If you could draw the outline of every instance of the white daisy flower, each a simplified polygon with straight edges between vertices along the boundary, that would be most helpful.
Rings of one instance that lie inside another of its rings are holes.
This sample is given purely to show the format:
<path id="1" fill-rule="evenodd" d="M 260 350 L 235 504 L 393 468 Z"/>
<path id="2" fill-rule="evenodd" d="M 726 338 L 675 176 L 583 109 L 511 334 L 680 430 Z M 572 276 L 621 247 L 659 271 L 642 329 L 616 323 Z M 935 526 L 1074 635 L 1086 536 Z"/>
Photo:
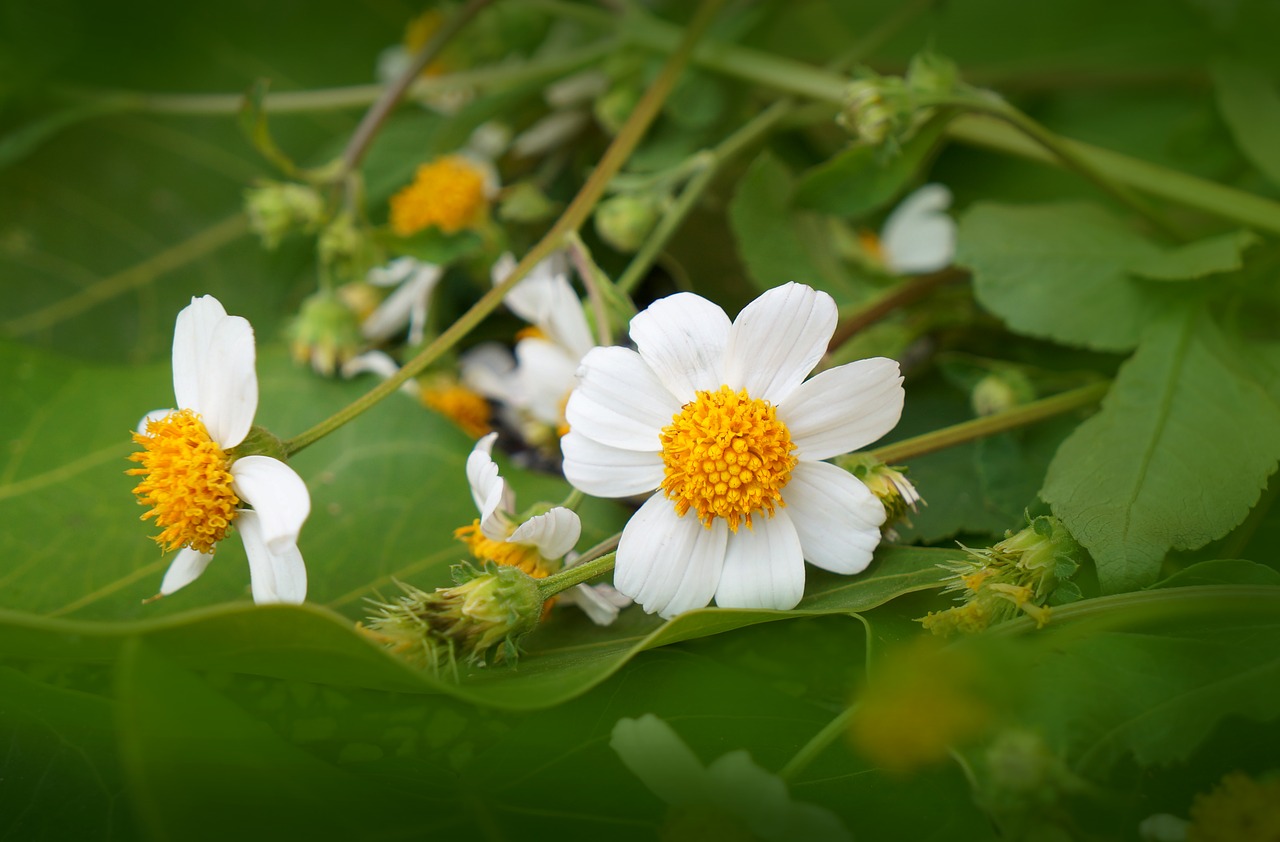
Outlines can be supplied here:
<path id="1" fill-rule="evenodd" d="M 480 560 L 518 568 L 536 578 L 543 578 L 560 569 L 564 558 L 578 542 L 581 534 L 581 520 L 575 512 L 565 507 L 556 507 L 521 522 L 515 517 L 513 493 L 500 474 L 491 454 L 497 433 L 489 433 L 477 442 L 467 460 L 466 469 L 469 486 L 480 516 L 476 521 L 455 531 L 455 536 L 467 544 L 473 556 Z M 620 597 L 612 587 L 581 584 L 558 596 L 566 601 L 579 606 L 596 624 L 607 625 L 615 619 L 619 609 L 630 602 L 624 597 Z"/>
<path id="2" fill-rule="evenodd" d="M 838 318 L 831 296 L 794 282 L 768 291 L 746 307 L 732 323 L 721 308 L 700 296 L 683 292 L 657 301 L 631 320 L 630 334 L 638 349 L 598 347 L 586 355 L 566 410 L 570 431 L 561 441 L 566 479 L 583 492 L 599 497 L 624 497 L 657 490 L 624 527 L 617 555 L 614 586 L 650 611 L 667 617 L 715 602 L 722 607 L 789 609 L 798 603 L 804 591 L 804 561 L 834 572 L 851 575 L 866 568 L 878 543 L 886 510 L 868 488 L 847 472 L 822 460 L 864 447 L 890 431 L 900 418 L 904 397 L 898 363 L 882 357 L 837 366 L 803 381 L 825 352 Z"/>
<path id="3" fill-rule="evenodd" d="M 505 303 L 512 311 L 536 328 L 538 335 L 521 338 L 515 348 L 517 391 L 524 409 L 538 422 L 563 431 L 565 423 L 564 409 L 568 396 L 576 384 L 576 374 L 581 360 L 595 345 L 580 301 L 569 280 L 567 260 L 558 252 L 540 263 L 507 294 Z M 492 278 L 495 285 L 501 283 L 515 269 L 516 261 L 510 254 L 504 254 L 493 266 Z"/>
<path id="4" fill-rule="evenodd" d="M 754 838 L 774 842 L 802 839 L 812 842 L 848 842 L 853 839 L 837 815 L 825 808 L 793 800 L 784 780 L 757 765 L 745 750 L 731 751 L 705 766 L 668 724 L 650 713 L 635 719 L 624 718 L 615 725 L 609 744 L 625 765 L 652 792 L 671 807 L 666 830 L 718 827 L 734 838 Z M 669 835 L 683 837 L 678 831 Z"/>
<path id="5" fill-rule="evenodd" d="M 195 298 L 177 317 L 172 355 L 177 409 L 152 411 L 145 416 L 133 438 L 144 450 L 129 457 L 143 466 L 128 472 L 143 478 L 134 491 L 142 505 L 152 506 L 142 519 L 153 519 L 164 531 L 154 539 L 164 550 L 179 550 L 163 579 L 159 595 L 169 595 L 198 578 L 212 559 L 215 547 L 235 524 L 242 537 L 248 558 L 255 603 L 303 602 L 307 585 L 305 565 L 297 546 L 299 532 L 310 511 L 310 497 L 304 481 L 282 461 L 265 455 L 237 456 L 231 451 L 249 436 L 258 400 L 254 335 L 247 319 L 229 315 L 214 297 Z"/>
<path id="6" fill-rule="evenodd" d="M 879 236 L 880 258 L 890 272 L 906 275 L 925 274 L 943 269 L 952 264 L 956 246 L 956 223 L 946 212 L 952 201 L 952 193 L 942 184 L 926 184 L 903 199 L 885 221 Z"/>
<path id="7" fill-rule="evenodd" d="M 364 338 L 372 342 L 384 342 L 409 327 L 408 341 L 410 345 L 419 344 L 423 338 L 430 296 L 443 275 L 443 267 L 405 256 L 390 261 L 387 265 L 370 269 L 365 280 L 372 286 L 385 288 L 394 287 L 393 292 L 362 322 L 361 329 Z"/>

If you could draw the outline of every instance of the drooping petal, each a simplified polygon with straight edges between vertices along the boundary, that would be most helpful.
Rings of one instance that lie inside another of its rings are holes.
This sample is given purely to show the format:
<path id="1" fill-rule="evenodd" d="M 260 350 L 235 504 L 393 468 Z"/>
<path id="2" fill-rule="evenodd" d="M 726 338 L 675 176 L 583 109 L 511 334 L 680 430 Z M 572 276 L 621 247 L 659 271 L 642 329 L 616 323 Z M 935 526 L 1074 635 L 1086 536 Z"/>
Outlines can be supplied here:
<path id="1" fill-rule="evenodd" d="M 667 723 L 652 714 L 646 714 L 636 719 L 622 718 L 614 727 L 609 744 L 628 769 L 640 779 L 642 783 L 664 802 L 674 806 L 708 803 L 708 776 L 700 761 Z"/>
<path id="2" fill-rule="evenodd" d="M 198 578 L 205 570 L 214 557 L 213 553 L 206 554 L 190 548 L 182 548 L 177 554 L 171 563 L 162 581 L 159 593 L 166 596 L 173 593 L 189 584 Z"/>
<path id="3" fill-rule="evenodd" d="M 619 347 L 594 348 L 583 360 L 579 373 L 579 384 L 570 397 L 566 409 L 566 418 L 571 428 L 600 443 L 628 450 L 655 451 L 661 450 L 660 431 L 669 424 L 682 405 L 666 388 L 635 351 Z"/>
<path id="4" fill-rule="evenodd" d="M 296 544 L 290 544 L 277 551 L 271 550 L 264 534 L 262 521 L 256 512 L 246 510 L 240 512 L 237 523 L 244 545 L 250 568 L 251 588 L 256 604 L 280 603 L 299 604 L 305 601 L 307 582 L 305 564 Z"/>
<path id="5" fill-rule="evenodd" d="M 788 831 L 785 823 L 789 816 L 791 801 L 786 785 L 778 776 L 767 771 L 754 762 L 746 750 L 736 750 L 719 757 L 708 766 L 713 803 L 727 814 L 739 819 L 757 839 L 771 840 Z M 797 836 L 793 839 L 807 838 Z"/>
<path id="6" fill-rule="evenodd" d="M 905 397 L 898 362 L 880 357 L 852 362 L 820 373 L 799 386 L 777 410 L 777 415 L 787 426 L 796 447 L 795 455 L 800 459 L 815 461 L 858 450 L 881 438 L 895 426 L 900 418 Z"/>
<path id="7" fill-rule="evenodd" d="M 550 340 L 564 348 L 579 359 L 594 345 L 581 303 L 569 280 L 567 260 L 562 252 L 556 252 L 536 265 L 519 283 L 509 291 L 505 299 L 507 306 L 521 318 L 542 330 Z M 492 278 L 495 285 L 510 275 L 517 265 L 513 257 L 505 253 L 493 267 Z"/>
<path id="8" fill-rule="evenodd" d="M 805 559 L 816 566 L 839 574 L 854 574 L 866 569 L 881 538 L 880 529 L 886 516 L 883 505 L 866 487 L 851 474 L 832 464 L 821 462 L 800 462 L 793 470 L 789 482 L 783 491 L 788 513 L 799 537 Z"/>
<path id="9" fill-rule="evenodd" d="M 544 514 L 533 517 L 518 526 L 508 540 L 514 543 L 533 545 L 545 559 L 558 559 L 562 557 L 577 544 L 581 534 L 581 520 L 575 512 L 565 507 L 555 507 Z"/>
<path id="10" fill-rule="evenodd" d="M 596 626 L 610 626 L 616 619 L 621 609 L 631 604 L 631 600 L 608 584 L 591 585 L 583 583 L 557 595 L 564 603 L 578 606 Z"/>
<path id="11" fill-rule="evenodd" d="M 225 450 L 240 443 L 248 432 L 257 408 L 258 387 L 255 369 L 255 347 L 252 327 L 241 317 L 227 315 L 221 304 L 211 296 L 192 299 L 192 304 L 180 312 L 176 323 L 173 356 L 175 394 L 179 408 L 192 409 L 199 414 L 212 439 Z"/>
<path id="12" fill-rule="evenodd" d="M 724 559 L 728 530 L 724 520 L 716 519 L 709 530 L 695 517 L 677 515 L 671 502 L 660 492 L 653 495 L 629 520 L 620 538 L 615 569 L 615 585 L 619 591 L 633 599 L 648 612 L 670 617 L 687 610 L 705 607 L 717 591 Z"/>
<path id="13" fill-rule="evenodd" d="M 555 111 L 540 119 L 527 129 L 516 136 L 512 143 L 511 150 L 517 158 L 541 156 L 553 150 L 578 133 L 589 121 L 589 116 L 585 111 L 568 110 Z"/>
<path id="14" fill-rule="evenodd" d="M 405 256 L 392 260 L 383 266 L 378 266 L 370 269 L 366 275 L 366 282 L 373 286 L 384 287 L 393 287 L 398 286 L 413 274 L 420 264 L 417 259 L 409 256 Z"/>
<path id="15" fill-rule="evenodd" d="M 599 443 L 572 430 L 561 439 L 561 450 L 564 456 L 563 469 L 566 479 L 576 488 L 591 496 L 611 498 L 632 496 L 656 489 L 661 483 L 664 476 L 664 466 L 659 452 L 624 450 Z"/>
<path id="16" fill-rule="evenodd" d="M 777 509 L 772 517 L 754 519 L 752 528 L 741 528 L 729 538 L 724 565 L 715 597 L 717 606 L 728 608 L 759 608 L 789 610 L 797 604 L 803 595 L 805 578 L 803 555 L 800 539 L 785 509 Z"/>
<path id="17" fill-rule="evenodd" d="M 678 293 L 655 301 L 630 321 L 630 336 L 641 356 L 671 393 L 687 402 L 693 399 L 697 391 L 718 389 L 724 382 L 724 363 L 731 322 L 719 305 L 692 293 Z"/>
<path id="18" fill-rule="evenodd" d="M 396 361 L 383 351 L 371 350 L 353 357 L 342 364 L 341 371 L 342 377 L 350 379 L 364 373 L 371 373 L 383 379 L 387 379 L 398 373 L 400 368 Z M 411 378 L 399 386 L 401 391 L 415 398 L 420 398 L 421 387 L 416 379 Z"/>
<path id="19" fill-rule="evenodd" d="M 479 439 L 467 459 L 466 472 L 472 496 L 480 515 L 482 533 L 493 540 L 503 540 L 507 537 L 505 517 L 514 509 L 514 495 L 500 475 L 498 467 L 491 455 L 493 445 L 497 438 L 497 433 L 490 433 Z"/>
<path id="20" fill-rule="evenodd" d="M 742 310 L 731 326 L 726 354 L 725 383 L 734 389 L 746 388 L 750 397 L 781 405 L 817 364 L 825 352 L 837 323 L 836 305 L 830 295 L 801 284 L 791 282 L 765 292 Z"/>
<path id="21" fill-rule="evenodd" d="M 941 184 L 927 184 L 905 198 L 887 218 L 881 232 L 881 244 L 887 269 L 900 274 L 917 274 L 937 271 L 950 265 L 954 256 L 956 241 L 956 222 L 944 212 L 950 206 L 952 198 L 950 191 Z"/>
<path id="22" fill-rule="evenodd" d="M 524 405 L 523 391 L 516 373 L 516 363 L 511 351 L 498 342 L 485 342 L 470 348 L 459 357 L 459 373 L 462 384 L 476 393 L 512 406 Z"/>
<path id="23" fill-rule="evenodd" d="M 443 275 L 443 269 L 432 264 L 417 263 L 415 269 L 374 311 L 361 325 L 362 335 L 371 342 L 381 342 L 393 337 L 407 326 L 411 329 L 408 339 L 411 345 L 421 341 L 430 295 Z"/>
<path id="24" fill-rule="evenodd" d="M 579 360 L 561 346 L 540 338 L 526 338 L 517 343 L 515 353 L 519 365 L 517 369 L 521 393 L 527 398 L 526 405 L 531 415 L 538 420 L 556 427 L 563 421 L 562 415 L 567 395 L 575 387 Z"/>
<path id="25" fill-rule="evenodd" d="M 279 460 L 261 455 L 252 455 L 236 460 L 231 466 L 233 490 L 240 499 L 250 504 L 257 515 L 264 541 L 273 553 L 280 553 L 291 546 L 296 546 L 301 528 L 310 512 L 310 497 L 305 483 L 295 471 Z"/>

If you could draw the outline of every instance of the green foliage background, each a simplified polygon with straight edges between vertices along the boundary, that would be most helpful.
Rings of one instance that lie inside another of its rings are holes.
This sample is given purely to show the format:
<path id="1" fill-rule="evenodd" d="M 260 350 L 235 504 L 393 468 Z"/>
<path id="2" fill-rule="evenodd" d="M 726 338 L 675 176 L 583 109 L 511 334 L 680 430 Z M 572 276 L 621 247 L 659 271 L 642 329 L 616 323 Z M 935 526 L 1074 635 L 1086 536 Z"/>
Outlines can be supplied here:
<path id="1" fill-rule="evenodd" d="M 958 1 L 917 15 L 868 59 L 881 73 L 899 72 L 924 45 L 956 60 L 965 79 L 997 89 L 1057 134 L 1249 194 L 1230 211 L 1168 203 L 1191 242 L 1172 244 L 1077 175 L 983 143 L 953 125 L 929 125 L 891 161 L 854 146 L 830 119 L 783 131 L 726 164 L 637 299 L 686 285 L 734 310 L 764 288 L 797 279 L 828 291 L 849 311 L 881 295 L 886 284 L 843 256 L 832 224 L 873 230 L 907 187 L 927 178 L 953 188 L 962 266 L 973 281 L 887 318 L 841 352 L 913 359 L 899 440 L 972 418 L 969 372 L 997 359 L 1021 367 L 1046 393 L 1113 377 L 1101 407 L 910 461 L 927 505 L 858 578 L 811 573 L 805 598 L 793 612 L 700 610 L 665 623 L 632 609 L 603 631 L 572 610 L 556 610 L 517 666 L 478 670 L 458 683 L 413 671 L 352 631 L 367 598 L 394 593 L 396 580 L 442 586 L 461 553 L 450 532 L 474 516 L 462 469 L 471 441 L 399 394 L 296 458 L 314 504 L 301 540 L 311 583 L 307 607 L 252 606 L 239 542 L 228 541 L 199 584 L 145 606 L 165 569 L 130 493 L 128 434 L 144 411 L 172 404 L 168 356 L 174 316 L 194 295 L 212 294 L 256 327 L 262 395 L 258 422 L 288 437 L 363 395 L 369 381 L 325 381 L 289 361 L 282 329 L 315 284 L 312 244 L 298 237 L 269 254 L 251 237 L 239 207 L 249 182 L 275 175 L 228 114 L 168 114 L 128 96 L 86 97 L 86 90 L 238 94 L 265 76 L 274 92 L 372 84 L 376 58 L 418 10 L 397 2 L 161 4 L 64 1 L 0 6 L 0 822 L 0 837 L 19 839 L 433 838 L 655 837 L 667 808 L 625 768 L 607 744 L 618 719 L 652 712 L 669 721 L 705 763 L 738 748 L 776 772 L 850 703 L 928 611 L 946 608 L 938 566 L 1023 525 L 1024 512 L 1057 514 L 1093 557 L 1080 579 L 1087 597 L 1041 631 L 1022 619 L 961 645 L 1021 688 L 998 727 L 1033 731 L 1078 785 L 1056 789 L 1050 805 L 1001 802 L 981 745 L 907 777 L 888 775 L 840 738 L 788 781 L 795 798 L 832 809 L 861 840 L 1138 838 L 1138 822 L 1156 812 L 1186 816 L 1193 797 L 1231 771 L 1274 772 L 1280 693 L 1280 529 L 1268 485 L 1280 453 L 1280 353 L 1276 340 L 1280 167 L 1280 57 L 1269 43 L 1280 18 L 1271 2 Z M 731 2 L 709 37 L 817 67 L 837 58 L 901 4 Z M 452 119 L 406 105 L 388 123 L 363 168 L 373 215 L 420 161 L 459 146 L 474 126 L 499 113 L 527 125 L 542 113 L 542 79 L 488 88 Z M 675 93 L 632 168 L 658 171 L 718 142 L 780 94 L 698 65 Z M 562 8 L 507 0 L 464 37 L 477 64 L 531 52 Z M 305 166 L 338 154 L 361 108 L 269 113 L 274 141 Z M 644 80 L 661 60 L 641 30 L 574 24 L 577 44 L 613 36 Z M 562 499 L 563 480 L 503 464 L 522 501 Z M 589 500 L 584 548 L 622 528 L 625 506 Z M 604 146 L 597 131 L 571 150 L 570 175 L 583 176 Z M 439 303 L 455 315 L 483 288 L 453 285 Z M 591 240 L 604 269 L 620 273 L 626 260 Z M 654 12 L 680 25 L 689 9 L 670 2 Z"/>

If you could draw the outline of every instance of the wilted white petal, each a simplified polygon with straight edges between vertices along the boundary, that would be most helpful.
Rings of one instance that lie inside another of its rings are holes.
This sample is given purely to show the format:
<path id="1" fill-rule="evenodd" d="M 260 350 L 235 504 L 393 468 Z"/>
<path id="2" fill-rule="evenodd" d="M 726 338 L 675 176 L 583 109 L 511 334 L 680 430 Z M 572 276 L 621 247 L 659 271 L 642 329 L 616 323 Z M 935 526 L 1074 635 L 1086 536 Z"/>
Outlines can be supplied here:
<path id="1" fill-rule="evenodd" d="M 581 533 L 581 520 L 575 512 L 565 507 L 555 507 L 544 514 L 533 517 L 518 526 L 508 540 L 513 543 L 533 545 L 543 557 L 552 560 L 561 558 L 578 543 Z"/>
<path id="2" fill-rule="evenodd" d="M 387 379 L 399 373 L 400 365 L 386 353 L 378 350 L 372 350 L 356 356 L 344 362 L 340 370 L 343 377 L 350 379 L 364 373 L 371 373 L 383 379 Z M 400 390 L 416 398 L 420 396 L 421 388 L 417 380 L 411 378 L 400 385 Z"/>
<path id="3" fill-rule="evenodd" d="M 800 539 L 785 509 L 777 509 L 772 517 L 755 517 L 751 528 L 743 527 L 729 537 L 724 564 L 715 597 L 717 606 L 728 608 L 758 608 L 788 610 L 794 607 L 803 595 L 805 579 L 803 555 Z"/>
<path id="4" fill-rule="evenodd" d="M 511 130 L 504 124 L 491 120 L 478 126 L 472 133 L 466 147 L 476 156 L 488 161 L 494 161 L 503 154 L 511 140 Z"/>
<path id="5" fill-rule="evenodd" d="M 793 469 L 790 480 L 783 492 L 789 515 L 799 537 L 805 559 L 816 566 L 841 574 L 859 573 L 866 568 L 881 537 L 880 528 L 886 516 L 883 504 L 849 472 L 825 462 L 801 462 Z"/>
<path id="6" fill-rule="evenodd" d="M 518 377 L 515 359 L 509 349 L 497 342 L 486 342 L 469 349 L 459 357 L 459 375 L 461 383 L 467 388 L 485 397 L 513 406 L 519 407 L 525 405 L 524 392 Z"/>
<path id="7" fill-rule="evenodd" d="M 565 77 L 547 86 L 544 92 L 544 98 L 549 105 L 556 109 L 565 109 L 572 106 L 591 102 L 606 91 L 610 83 L 610 77 L 602 71 L 592 68 Z"/>
<path id="8" fill-rule="evenodd" d="M 491 457 L 492 448 L 498 433 L 489 433 L 478 440 L 467 460 L 466 472 L 473 499 L 480 514 L 481 532 L 492 540 L 506 540 L 506 517 L 512 510 L 514 505 L 513 494 L 499 473 L 498 467 Z"/>
<path id="9" fill-rule="evenodd" d="M 829 294 L 792 282 L 767 291 L 745 307 L 731 325 L 726 356 L 725 384 L 734 389 L 746 388 L 750 397 L 781 405 L 816 365 L 826 351 L 837 322 L 836 304 Z"/>
<path id="10" fill-rule="evenodd" d="M 881 233 L 881 247 L 887 268 L 898 274 L 917 274 L 937 271 L 950 265 L 954 256 L 956 241 L 956 223 L 945 212 L 953 200 L 950 191 L 941 184 L 929 184 L 920 188 L 905 198 L 886 220 Z"/>
<path id="11" fill-rule="evenodd" d="M 898 362 L 885 358 L 873 358 L 856 361 L 822 372 L 799 386 L 777 410 L 777 415 L 786 425 L 796 446 L 795 454 L 799 459 L 817 461 L 857 450 L 876 441 L 893 429 L 900 418 L 905 398 Z"/>
<path id="12" fill-rule="evenodd" d="M 272 553 L 283 553 L 288 547 L 296 545 L 301 528 L 310 512 L 310 497 L 305 483 L 295 471 L 279 460 L 261 455 L 252 455 L 238 459 L 231 464 L 232 487 L 238 497 L 251 505 L 256 513 L 264 540 Z"/>
<path id="13" fill-rule="evenodd" d="M 250 568 L 251 588 L 256 604 L 282 603 L 299 604 L 305 600 L 307 585 L 305 565 L 296 544 L 289 544 L 272 551 L 265 537 L 261 520 L 256 512 L 246 510 L 240 512 L 237 523 L 245 548 Z"/>
<path id="14" fill-rule="evenodd" d="M 575 586 L 557 596 L 567 604 L 575 605 L 585 613 L 592 622 L 601 626 L 611 625 L 616 619 L 621 609 L 631 604 L 631 600 L 608 584 L 591 585 L 583 583 Z"/>
<path id="15" fill-rule="evenodd" d="M 373 267 L 366 273 L 366 282 L 373 286 L 384 287 L 394 287 L 399 285 L 416 272 L 421 263 L 417 259 L 409 256 L 404 256 L 395 259 L 382 266 Z"/>
<path id="16" fill-rule="evenodd" d="M 638 352 L 672 394 L 685 401 L 693 400 L 695 393 L 700 390 L 713 391 L 725 383 L 724 363 L 731 323 L 728 317 L 718 305 L 692 293 L 677 293 L 654 302 L 631 320 L 629 334 Z"/>
<path id="17" fill-rule="evenodd" d="M 361 325 L 362 336 L 373 342 L 384 341 L 397 334 L 408 325 L 410 329 L 409 342 L 413 345 L 421 341 L 426 319 L 429 297 L 444 273 L 440 266 L 420 262 L 414 271 L 374 311 Z"/>
<path id="18" fill-rule="evenodd" d="M 190 548 L 182 548 L 177 554 L 167 570 L 160 587 L 159 593 L 166 596 L 173 593 L 189 584 L 200 576 L 205 570 L 214 557 L 213 553 L 206 554 Z"/>
<path id="19" fill-rule="evenodd" d="M 628 769 L 640 779 L 642 783 L 663 801 L 673 806 L 707 803 L 709 796 L 707 772 L 692 751 L 666 723 L 652 714 L 646 714 L 636 719 L 623 718 L 615 725 L 610 741 L 610 745 Z"/>
<path id="20" fill-rule="evenodd" d="M 552 151 L 576 135 L 587 125 L 589 117 L 584 111 L 558 111 L 550 113 L 516 136 L 511 147 L 513 154 L 517 157 L 533 157 L 540 156 Z"/>

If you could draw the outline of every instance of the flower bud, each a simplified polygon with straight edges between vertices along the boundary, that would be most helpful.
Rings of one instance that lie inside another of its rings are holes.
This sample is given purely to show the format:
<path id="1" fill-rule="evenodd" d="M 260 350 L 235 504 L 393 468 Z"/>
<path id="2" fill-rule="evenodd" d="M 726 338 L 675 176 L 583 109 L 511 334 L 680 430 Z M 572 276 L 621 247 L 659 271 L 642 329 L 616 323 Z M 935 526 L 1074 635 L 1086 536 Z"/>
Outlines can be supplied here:
<path id="1" fill-rule="evenodd" d="M 342 297 L 326 289 L 314 294 L 304 301 L 299 313 L 292 321 L 286 330 L 294 358 L 299 364 L 309 363 L 316 373 L 331 377 L 339 367 L 357 353 L 363 341 L 357 316 Z"/>
<path id="2" fill-rule="evenodd" d="M 594 217 L 596 231 L 604 241 L 622 253 L 633 253 L 642 245 L 658 221 L 660 214 L 660 203 L 655 196 L 644 194 L 620 194 L 603 201 L 596 209 Z"/>
<path id="3" fill-rule="evenodd" d="M 518 223 L 537 223 L 548 219 L 555 215 L 559 206 L 547 197 L 545 193 L 535 184 L 529 181 L 523 181 L 512 185 L 506 189 L 498 211 L 498 217 L 504 221 Z"/>
<path id="4" fill-rule="evenodd" d="M 373 244 L 366 230 L 357 224 L 351 213 L 342 213 L 326 226 L 319 237 L 318 252 L 321 265 L 328 271 L 330 279 L 339 284 L 363 280 L 375 260 Z"/>
<path id="5" fill-rule="evenodd" d="M 640 99 L 641 90 L 629 84 L 615 86 L 594 102 L 593 115 L 601 127 L 611 136 L 616 135 L 620 130 Z"/>
<path id="6" fill-rule="evenodd" d="M 455 669 L 458 658 L 472 665 L 517 658 L 519 640 L 537 627 L 542 614 L 543 601 L 535 580 L 516 568 L 489 564 L 482 570 L 462 565 L 454 568 L 459 584 L 429 592 L 402 584 L 405 594 L 393 603 L 376 603 L 378 611 L 360 631 L 419 666 L 438 673 L 442 668 Z"/>
<path id="7" fill-rule="evenodd" d="M 868 454 L 854 453 L 837 457 L 835 463 L 855 476 L 882 502 L 886 512 L 886 518 L 883 526 L 886 536 L 892 540 L 897 538 L 892 526 L 901 521 L 911 526 L 906 513 L 918 511 L 918 504 L 923 503 L 923 498 L 904 474 L 905 468 L 888 466 Z"/>
<path id="8" fill-rule="evenodd" d="M 294 232 L 313 233 L 319 226 L 324 214 L 324 200 L 315 189 L 307 185 L 295 183 L 264 182 L 245 191 L 245 208 L 251 227 L 261 240 L 265 248 L 274 250 L 286 235 Z"/>
<path id="9" fill-rule="evenodd" d="M 981 378 L 974 387 L 971 396 L 971 404 L 975 413 L 980 416 L 992 415 L 1032 401 L 1035 397 L 1035 388 L 1024 373 L 1017 369 L 1006 368 L 996 371 L 992 371 Z"/>

